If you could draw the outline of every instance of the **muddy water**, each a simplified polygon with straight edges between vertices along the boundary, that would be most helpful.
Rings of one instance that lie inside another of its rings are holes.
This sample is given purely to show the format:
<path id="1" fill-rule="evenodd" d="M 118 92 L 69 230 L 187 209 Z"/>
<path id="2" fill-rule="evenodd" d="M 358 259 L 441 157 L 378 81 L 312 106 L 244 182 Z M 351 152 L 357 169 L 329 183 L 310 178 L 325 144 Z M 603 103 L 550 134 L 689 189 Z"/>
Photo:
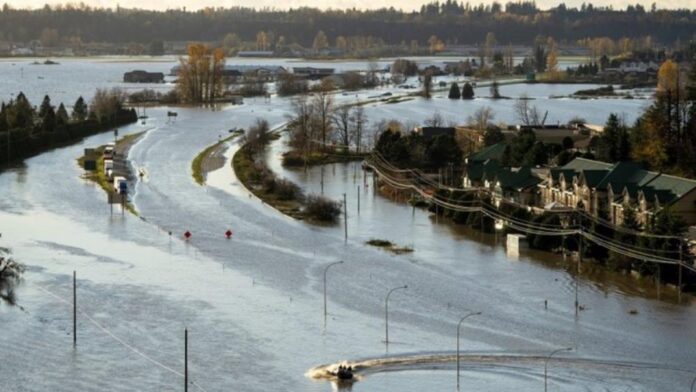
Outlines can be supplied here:
<path id="1" fill-rule="evenodd" d="M 484 312 L 462 326 L 463 378 L 468 389 L 480 391 L 538 391 L 543 383 L 542 356 L 565 345 L 574 349 L 549 363 L 549 389 L 571 391 L 633 390 L 662 391 L 686 389 L 691 381 L 690 364 L 696 363 L 695 307 L 657 299 L 652 294 L 637 295 L 628 288 L 640 287 L 626 277 L 598 278 L 583 274 L 579 282 L 579 298 L 586 310 L 574 317 L 574 277 L 556 255 L 526 253 L 513 260 L 487 238 L 458 227 L 433 223 L 431 215 L 376 196 L 369 177 L 363 182 L 358 164 L 334 165 L 321 169 L 287 172 L 278 165 L 279 143 L 271 151 L 270 166 L 316 193 L 339 199 L 346 192 L 349 213 L 347 243 L 342 226 L 317 228 L 286 218 L 254 198 L 238 183 L 228 164 L 236 145 L 225 154 L 227 165 L 209 174 L 207 187 L 197 186 L 190 175 L 191 159 L 233 127 L 248 127 L 260 115 L 276 126 L 287 121 L 289 101 L 275 98 L 272 103 L 250 100 L 246 105 L 218 111 L 178 108 L 178 120 L 167 122 L 166 108 L 149 110 L 147 124 L 122 128 L 121 135 L 152 127 L 129 152 L 133 165 L 147 169 L 148 177 L 135 186 L 134 202 L 142 218 L 110 211 L 102 190 L 81 179 L 75 160 L 84 148 L 103 144 L 112 137 L 109 133 L 29 159 L 24 167 L 0 174 L 0 246 L 9 246 L 28 269 L 18 295 L 22 308 L 0 305 L 2 390 L 23 391 L 182 390 L 183 329 L 190 329 L 190 376 L 204 390 L 271 391 L 327 391 L 343 387 L 305 376 L 309 368 L 343 361 L 367 363 L 363 379 L 350 387 L 355 391 L 413 391 L 454 389 L 453 357 L 457 320 L 472 310 Z M 78 271 L 78 347 L 72 347 L 70 301 L 72 270 Z M 372 237 L 415 248 L 412 254 L 397 256 L 363 244 Z M 393 293 L 389 305 L 390 346 L 384 346 L 384 297 L 390 288 L 406 284 L 410 288 Z M 323 317 L 323 277 L 326 264 L 343 259 L 344 263 L 328 272 L 328 318 Z M 189 229 L 194 236 L 183 242 L 182 233 Z M 226 229 L 235 231 L 232 240 L 224 239 Z"/>

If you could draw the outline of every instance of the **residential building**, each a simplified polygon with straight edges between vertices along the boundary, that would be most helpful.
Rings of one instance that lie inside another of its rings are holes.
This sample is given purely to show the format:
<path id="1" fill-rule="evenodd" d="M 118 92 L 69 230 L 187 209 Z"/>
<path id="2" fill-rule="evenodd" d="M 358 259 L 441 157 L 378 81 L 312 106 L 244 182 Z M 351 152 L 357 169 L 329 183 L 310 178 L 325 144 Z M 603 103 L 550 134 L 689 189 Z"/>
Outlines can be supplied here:
<path id="1" fill-rule="evenodd" d="M 311 80 L 319 80 L 325 77 L 333 75 L 335 71 L 333 68 L 326 68 L 304 67 L 293 67 L 293 73 L 298 76 L 304 77 Z"/>
<path id="2" fill-rule="evenodd" d="M 621 162 L 612 164 L 580 158 L 576 158 L 563 167 L 550 169 L 545 181 L 539 185 L 541 206 L 560 204 L 567 207 L 583 209 L 592 215 L 605 217 L 617 226 L 623 223 L 624 212 L 625 208 L 635 208 L 638 222 L 645 225 L 651 222 L 653 216 L 663 208 L 669 207 L 672 212 L 680 216 L 689 224 L 696 224 L 696 181 L 647 170 L 641 165 L 635 162 Z"/>

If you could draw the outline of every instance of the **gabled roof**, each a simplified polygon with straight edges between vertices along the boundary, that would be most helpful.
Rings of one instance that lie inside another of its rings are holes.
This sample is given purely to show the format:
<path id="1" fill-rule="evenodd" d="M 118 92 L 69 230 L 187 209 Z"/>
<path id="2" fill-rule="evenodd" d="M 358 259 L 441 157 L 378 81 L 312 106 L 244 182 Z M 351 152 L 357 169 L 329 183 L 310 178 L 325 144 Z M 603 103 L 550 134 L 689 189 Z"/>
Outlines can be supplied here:
<path id="1" fill-rule="evenodd" d="M 559 181 L 561 177 L 563 177 L 567 183 L 571 183 L 574 176 L 575 176 L 576 172 L 576 171 L 572 169 L 557 168 L 553 168 L 550 170 L 550 174 L 554 182 Z"/>
<path id="2" fill-rule="evenodd" d="M 577 158 L 561 168 L 556 168 L 549 170 L 554 180 L 562 176 L 568 181 L 572 180 L 574 175 L 580 175 L 587 185 L 602 190 L 612 190 L 615 196 L 615 200 L 620 200 L 626 191 L 632 199 L 642 194 L 648 202 L 657 201 L 663 205 L 675 202 L 688 193 L 696 190 L 696 180 L 683 178 L 646 170 L 641 164 L 628 161 L 620 162 L 613 165 L 606 163 L 581 158 Z"/>
<path id="3" fill-rule="evenodd" d="M 693 180 L 664 174 L 660 174 L 646 184 L 646 185 L 657 190 L 667 190 L 673 193 L 677 198 L 681 198 L 685 194 L 690 192 L 696 188 L 696 180 Z"/>
<path id="4" fill-rule="evenodd" d="M 599 170 L 591 169 L 589 170 L 583 170 L 580 174 L 581 179 L 586 186 L 590 188 L 596 188 L 597 186 L 607 174 L 609 170 L 603 170 L 605 169 Z"/>
<path id="5" fill-rule="evenodd" d="M 644 169 L 643 166 L 637 163 L 628 161 L 616 163 L 605 177 L 597 184 L 597 188 L 605 190 L 611 185 L 613 190 L 617 190 L 622 191 L 626 184 L 634 184 L 641 186 L 649 182 L 658 174 Z"/>
<path id="6" fill-rule="evenodd" d="M 508 189 L 521 190 L 538 184 L 543 180 L 532 174 L 532 173 L 529 167 L 524 166 L 517 169 L 506 168 L 499 170 L 496 174 L 495 179 L 500 183 L 500 187 L 504 189 Z"/>
<path id="7" fill-rule="evenodd" d="M 506 147 L 506 144 L 502 143 L 498 143 L 493 145 L 486 147 L 474 153 L 467 157 L 467 162 L 481 162 L 489 160 L 497 160 L 499 161 L 502 157 Z"/>
<path id="8" fill-rule="evenodd" d="M 648 202 L 652 203 L 656 200 L 662 205 L 668 204 L 677 199 L 678 199 L 677 195 L 669 190 L 663 189 L 655 189 L 651 187 L 644 187 L 639 191 Z"/>
<path id="9" fill-rule="evenodd" d="M 469 163 L 465 168 L 465 172 L 467 177 L 472 181 L 481 181 L 487 178 L 494 179 L 495 174 L 500 168 L 499 162 L 492 160 L 488 160 L 484 162 L 477 162 Z"/>
<path id="10" fill-rule="evenodd" d="M 607 170 L 611 169 L 613 165 L 608 163 L 592 160 L 587 159 L 578 157 L 569 162 L 561 168 L 566 169 L 570 169 L 575 171 L 590 170 Z"/>

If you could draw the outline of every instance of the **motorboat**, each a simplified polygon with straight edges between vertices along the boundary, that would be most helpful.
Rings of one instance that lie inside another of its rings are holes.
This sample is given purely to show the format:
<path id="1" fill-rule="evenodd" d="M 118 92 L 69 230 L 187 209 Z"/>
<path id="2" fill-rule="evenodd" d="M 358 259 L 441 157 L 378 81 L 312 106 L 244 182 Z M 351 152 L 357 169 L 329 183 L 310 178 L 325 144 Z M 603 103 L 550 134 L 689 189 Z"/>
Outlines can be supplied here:
<path id="1" fill-rule="evenodd" d="M 348 380 L 353 380 L 354 376 L 353 372 L 353 368 L 351 366 L 347 366 L 339 365 L 338 369 L 334 372 L 332 372 L 332 375 L 336 377 L 338 379 L 343 381 Z"/>

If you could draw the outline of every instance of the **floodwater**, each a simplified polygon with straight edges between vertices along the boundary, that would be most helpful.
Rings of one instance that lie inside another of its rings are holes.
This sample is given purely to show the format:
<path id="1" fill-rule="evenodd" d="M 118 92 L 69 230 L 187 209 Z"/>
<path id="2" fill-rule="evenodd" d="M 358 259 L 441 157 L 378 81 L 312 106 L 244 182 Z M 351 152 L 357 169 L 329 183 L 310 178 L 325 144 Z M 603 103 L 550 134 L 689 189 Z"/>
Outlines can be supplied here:
<path id="1" fill-rule="evenodd" d="M 145 168 L 148 176 L 136 186 L 134 200 L 140 218 L 108 207 L 103 190 L 80 178 L 81 170 L 74 161 L 84 149 L 111 141 L 111 133 L 90 137 L 81 143 L 42 154 L 0 175 L 0 246 L 11 246 L 14 256 L 29 267 L 17 294 L 20 307 L 0 306 L 0 350 L 4 358 L 0 371 L 5 391 L 181 390 L 183 386 L 183 330 L 189 328 L 189 377 L 196 383 L 189 390 L 286 391 L 394 391 L 453 390 L 456 384 L 454 356 L 457 321 L 470 311 L 482 311 L 462 325 L 462 388 L 479 391 L 536 391 L 543 387 L 545 355 L 560 347 L 572 347 L 549 362 L 549 389 L 569 391 L 652 391 L 687 390 L 693 376 L 696 313 L 689 296 L 677 304 L 666 289 L 659 301 L 649 284 L 624 277 L 597 278 L 585 267 L 579 281 L 579 299 L 585 310 L 574 317 L 574 277 L 556 255 L 528 253 L 511 259 L 493 238 L 446 224 L 435 224 L 429 214 L 375 195 L 369 176 L 366 189 L 358 164 L 331 165 L 309 171 L 286 171 L 278 166 L 283 142 L 273 143 L 268 161 L 275 170 L 316 192 L 338 200 L 347 193 L 349 239 L 345 242 L 343 227 L 313 227 L 285 217 L 253 197 L 237 182 L 228 164 L 208 176 L 208 187 L 195 185 L 189 166 L 195 155 L 234 127 L 247 127 L 260 115 L 276 127 L 287 121 L 289 101 L 275 98 L 270 102 L 250 99 L 245 105 L 217 110 L 177 108 L 177 121 L 166 121 L 166 108 L 150 109 L 148 123 L 121 128 L 121 135 L 150 129 L 129 152 L 134 166 Z M 323 368 L 344 360 L 356 365 L 362 378 L 351 386 L 335 385 L 320 376 Z M 396 256 L 363 244 L 374 237 L 413 247 L 414 253 Z M 78 278 L 78 343 L 72 346 L 71 275 L 76 269 Z M 393 292 L 389 304 L 389 346 L 385 346 L 384 300 L 388 289 L 403 285 L 409 288 Z M 341 259 L 328 273 L 328 316 L 325 324 L 323 309 L 324 266 Z M 194 235 L 187 243 L 181 236 L 186 229 Z M 238 146 L 233 143 L 225 155 L 229 159 Z M 226 229 L 234 230 L 233 239 L 224 239 Z"/>

